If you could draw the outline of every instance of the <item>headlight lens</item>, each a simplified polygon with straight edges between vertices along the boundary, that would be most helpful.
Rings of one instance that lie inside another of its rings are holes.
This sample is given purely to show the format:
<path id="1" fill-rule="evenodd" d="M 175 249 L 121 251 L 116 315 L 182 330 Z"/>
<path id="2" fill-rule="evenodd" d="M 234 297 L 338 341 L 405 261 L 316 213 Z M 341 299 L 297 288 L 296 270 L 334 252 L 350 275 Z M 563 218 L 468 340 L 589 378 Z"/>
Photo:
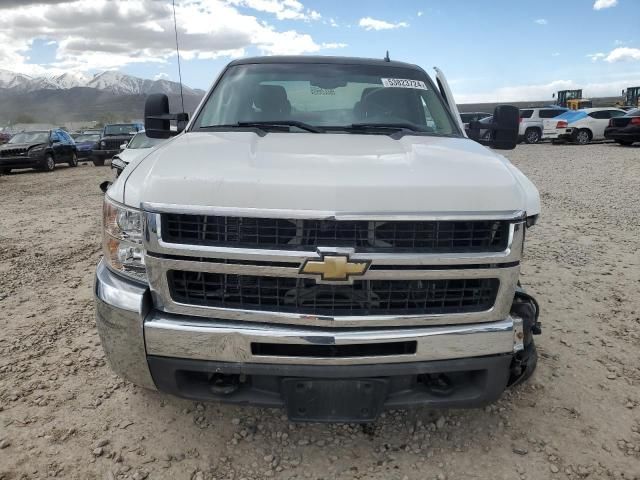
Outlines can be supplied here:
<path id="1" fill-rule="evenodd" d="M 38 146 L 30 149 L 28 153 L 29 156 L 35 155 L 39 155 L 40 154 L 44 151 L 46 147 L 44 146 Z"/>
<path id="2" fill-rule="evenodd" d="M 129 277 L 146 282 L 146 268 L 144 262 L 144 253 L 142 243 L 142 218 L 140 210 L 134 209 L 117 203 L 105 196 L 103 211 L 103 253 L 108 264 L 112 269 Z"/>

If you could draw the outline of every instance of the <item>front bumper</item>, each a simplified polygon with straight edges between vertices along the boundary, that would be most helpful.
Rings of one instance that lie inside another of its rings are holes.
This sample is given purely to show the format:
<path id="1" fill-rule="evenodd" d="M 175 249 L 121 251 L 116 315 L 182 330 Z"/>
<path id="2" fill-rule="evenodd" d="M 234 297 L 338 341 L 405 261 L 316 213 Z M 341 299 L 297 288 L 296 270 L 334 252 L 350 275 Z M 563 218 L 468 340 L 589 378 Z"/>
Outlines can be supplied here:
<path id="1" fill-rule="evenodd" d="M 101 159 L 109 159 L 120 152 L 120 150 L 119 149 L 107 150 L 98 149 L 94 149 L 92 152 L 92 156 Z"/>
<path id="2" fill-rule="evenodd" d="M 39 166 L 43 162 L 43 157 L 16 156 L 18 157 L 0 157 L 0 168 L 13 168 L 18 169 L 27 168 L 31 168 Z"/>
<path id="3" fill-rule="evenodd" d="M 523 349 L 522 320 L 510 316 L 501 321 L 450 326 L 379 328 L 336 328 L 280 325 L 170 314 L 154 309 L 149 288 L 111 273 L 102 260 L 97 268 L 95 285 L 96 321 L 102 344 L 111 367 L 117 374 L 143 387 L 162 390 L 187 398 L 247 403 L 272 406 L 286 405 L 288 397 L 282 388 L 283 381 L 292 377 L 332 379 L 385 377 L 388 384 L 382 407 L 387 408 L 424 404 L 443 407 L 463 407 L 478 406 L 496 399 L 507 385 L 513 353 Z M 423 378 L 447 374 L 459 383 L 454 392 L 444 395 L 430 391 Z M 211 388 L 210 381 L 217 375 L 228 379 L 243 378 L 233 391 L 224 390 L 223 394 Z M 396 345 L 410 345 L 409 349 L 398 351 Z"/>
<path id="4" fill-rule="evenodd" d="M 82 150 L 78 149 L 77 151 L 77 155 L 79 160 L 86 159 L 90 159 L 93 155 L 93 150 L 91 149 Z"/>

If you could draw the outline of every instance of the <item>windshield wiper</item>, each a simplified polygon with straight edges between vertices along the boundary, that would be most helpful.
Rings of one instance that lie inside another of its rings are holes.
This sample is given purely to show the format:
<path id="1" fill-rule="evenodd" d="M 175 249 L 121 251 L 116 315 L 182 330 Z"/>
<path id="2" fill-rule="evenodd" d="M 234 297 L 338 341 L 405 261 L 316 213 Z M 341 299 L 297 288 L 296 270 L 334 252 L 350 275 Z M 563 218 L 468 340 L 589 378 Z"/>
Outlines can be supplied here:
<path id="1" fill-rule="evenodd" d="M 384 134 L 391 132 L 390 138 L 398 139 L 407 134 L 424 134 L 429 132 L 420 129 L 415 125 L 411 123 L 355 123 L 344 127 L 348 131 L 361 131 L 380 132 Z"/>
<path id="2" fill-rule="evenodd" d="M 309 132 L 316 133 L 324 133 L 324 129 L 303 122 L 292 120 L 277 120 L 275 121 L 262 121 L 240 122 L 237 123 L 237 126 L 242 127 L 251 127 L 264 128 L 275 127 L 290 126 L 298 128 Z"/>

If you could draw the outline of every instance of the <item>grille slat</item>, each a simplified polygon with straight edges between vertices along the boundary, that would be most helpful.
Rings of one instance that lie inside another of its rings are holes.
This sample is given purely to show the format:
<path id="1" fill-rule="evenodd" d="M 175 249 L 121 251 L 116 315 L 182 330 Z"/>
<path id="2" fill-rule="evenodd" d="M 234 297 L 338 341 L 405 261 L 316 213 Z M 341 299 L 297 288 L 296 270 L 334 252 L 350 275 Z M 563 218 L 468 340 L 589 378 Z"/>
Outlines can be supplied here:
<path id="1" fill-rule="evenodd" d="M 493 252 L 505 250 L 508 240 L 509 222 L 485 220 L 479 221 L 353 221 L 276 219 L 176 214 L 162 214 L 162 238 L 169 243 L 246 248 L 279 249 L 313 251 L 319 246 L 330 247 L 348 247 L 360 252 L 420 252 L 424 253 Z"/>
<path id="2" fill-rule="evenodd" d="M 499 279 L 413 280 L 366 280 L 356 281 L 351 285 L 334 285 L 318 284 L 312 279 L 280 277 L 269 277 L 171 270 L 167 272 L 169 289 L 173 300 L 180 303 L 212 307 L 334 316 L 438 314 L 475 312 L 486 311 L 494 305 L 499 285 Z"/>

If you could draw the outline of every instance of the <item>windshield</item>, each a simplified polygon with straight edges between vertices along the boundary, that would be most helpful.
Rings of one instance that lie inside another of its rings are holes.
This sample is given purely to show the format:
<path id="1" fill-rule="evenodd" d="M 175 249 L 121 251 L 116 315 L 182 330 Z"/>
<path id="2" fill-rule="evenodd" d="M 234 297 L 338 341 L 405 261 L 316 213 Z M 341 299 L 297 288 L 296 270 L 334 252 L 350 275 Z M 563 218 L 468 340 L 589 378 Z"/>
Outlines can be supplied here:
<path id="1" fill-rule="evenodd" d="M 421 71 L 410 68 L 367 65 L 285 63 L 238 65 L 228 69 L 209 97 L 193 125 L 195 130 L 216 127 L 237 127 L 242 124 L 289 122 L 286 131 L 310 131 L 323 132 L 328 130 L 347 131 L 350 127 L 366 125 L 400 125 L 420 134 L 447 135 L 459 135 L 459 130 L 435 90 L 428 76 Z M 367 133 L 385 133 L 380 131 Z"/>
<path id="2" fill-rule="evenodd" d="M 138 149 L 151 148 L 156 145 L 162 142 L 164 139 L 156 139 L 150 138 L 144 133 L 140 133 L 135 135 L 129 143 L 127 147 L 129 149 Z"/>
<path id="3" fill-rule="evenodd" d="M 47 143 L 49 139 L 49 132 L 23 132 L 15 135 L 6 143 L 13 144 L 22 144 L 43 143 Z"/>
<path id="4" fill-rule="evenodd" d="M 137 132 L 136 126 L 133 124 L 116 124 L 110 125 L 105 126 L 104 131 L 104 135 L 126 135 L 133 134 Z"/>
<path id="5" fill-rule="evenodd" d="M 100 139 L 100 135 L 98 134 L 82 134 L 74 136 L 74 139 L 76 143 L 90 142 L 96 142 Z"/>

